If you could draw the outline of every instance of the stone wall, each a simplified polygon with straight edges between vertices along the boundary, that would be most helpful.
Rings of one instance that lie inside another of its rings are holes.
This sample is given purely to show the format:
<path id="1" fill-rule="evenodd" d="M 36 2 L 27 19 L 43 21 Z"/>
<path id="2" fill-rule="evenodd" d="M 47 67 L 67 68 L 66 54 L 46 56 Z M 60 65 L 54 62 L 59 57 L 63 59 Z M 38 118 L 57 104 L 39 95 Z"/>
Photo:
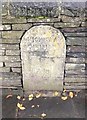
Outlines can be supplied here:
<path id="1" fill-rule="evenodd" d="M 33 5 L 29 5 L 16 3 L 10 3 L 9 9 L 10 15 L 7 14 L 8 8 L 5 2 L 2 5 L 2 24 L 0 27 L 0 76 L 0 81 L 2 78 L 2 84 L 1 88 L 16 88 L 18 89 L 22 87 L 22 74 L 21 55 L 21 51 L 20 44 L 22 37 L 28 29 L 29 29 L 33 26 L 40 25 L 42 24 L 52 26 L 55 28 L 60 30 L 63 34 L 66 40 L 67 49 L 66 54 L 67 54 L 66 59 L 65 73 L 64 88 L 68 90 L 75 90 L 84 89 L 85 87 L 85 74 L 86 74 L 85 70 L 87 61 L 86 54 L 86 45 L 87 47 L 86 37 L 87 37 L 85 33 L 87 32 L 86 25 L 87 18 L 86 17 L 86 11 L 87 13 L 86 7 L 79 8 L 79 7 L 74 8 L 72 7 L 67 7 L 63 5 L 62 8 L 60 15 L 59 16 L 59 11 L 55 5 L 51 6 L 52 5 L 47 5 L 47 7 L 42 6 L 36 5 L 36 7 Z M 44 9 L 40 9 L 43 8 L 44 7 Z"/>

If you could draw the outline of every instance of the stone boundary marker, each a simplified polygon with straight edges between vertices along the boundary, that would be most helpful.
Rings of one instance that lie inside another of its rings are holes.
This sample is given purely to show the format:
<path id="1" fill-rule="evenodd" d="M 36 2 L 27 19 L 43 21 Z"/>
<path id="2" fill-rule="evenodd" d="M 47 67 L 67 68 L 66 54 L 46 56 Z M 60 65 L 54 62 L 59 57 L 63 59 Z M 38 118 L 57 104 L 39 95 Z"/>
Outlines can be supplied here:
<path id="1" fill-rule="evenodd" d="M 22 71 L 21 52 L 21 47 L 20 45 L 22 38 L 26 32 L 26 31 L 35 26 L 42 25 L 46 25 L 51 26 L 61 31 L 65 38 L 66 44 L 66 55 L 65 70 L 64 74 L 65 78 L 63 84 L 63 88 L 65 88 L 67 90 L 80 90 L 85 89 L 86 85 L 86 81 L 87 75 L 85 71 L 87 62 L 86 49 L 87 45 L 86 38 L 87 37 L 85 33 L 87 32 L 87 26 L 86 22 L 87 20 L 86 15 L 87 17 L 86 10 L 87 12 L 86 7 L 84 8 L 74 8 L 69 6 L 65 7 L 61 7 L 65 10 L 60 14 L 60 17 L 59 17 L 57 12 L 56 11 L 57 16 L 53 17 L 54 16 L 49 17 L 49 16 L 44 17 L 42 16 L 35 17 L 23 16 L 19 16 L 19 17 L 14 14 L 12 14 L 12 6 L 10 11 L 11 15 L 9 16 L 7 16 L 7 8 L 5 4 L 3 3 L 4 4 L 2 8 L 2 24 L 0 27 L 0 80 L 2 80 L 2 86 L 0 86 L 2 88 L 3 88 L 22 89 L 22 82 L 23 84 L 22 77 Z M 18 6 L 16 5 L 19 3 L 15 3 L 15 5 L 13 3 L 13 6 Z M 22 6 L 21 9 L 22 11 Z M 15 13 L 14 9 L 13 10 Z"/>
<path id="2" fill-rule="evenodd" d="M 24 35 L 21 42 L 21 51 L 22 65 L 22 69 L 24 88 L 26 90 L 56 90 L 63 91 L 64 69 L 65 67 L 66 47 L 66 45 L 65 40 L 61 32 L 58 30 L 50 26 L 44 25 L 38 25 L 40 26 L 35 26 L 28 30 Z"/>

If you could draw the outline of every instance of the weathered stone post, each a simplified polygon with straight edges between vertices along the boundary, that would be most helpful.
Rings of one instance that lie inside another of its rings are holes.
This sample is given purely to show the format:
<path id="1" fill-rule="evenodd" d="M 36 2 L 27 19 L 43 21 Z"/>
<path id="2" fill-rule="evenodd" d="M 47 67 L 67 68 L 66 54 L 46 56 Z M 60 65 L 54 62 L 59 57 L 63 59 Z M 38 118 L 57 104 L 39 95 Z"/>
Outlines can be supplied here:
<path id="1" fill-rule="evenodd" d="M 50 26 L 44 25 L 38 25 L 40 26 L 35 26 L 28 30 L 23 37 L 21 43 L 21 49 L 22 65 L 23 83 L 25 91 L 26 90 L 57 90 L 62 91 L 63 89 L 64 68 L 65 64 L 66 50 L 66 45 L 65 40 L 62 34 L 59 30 L 54 28 Z"/>

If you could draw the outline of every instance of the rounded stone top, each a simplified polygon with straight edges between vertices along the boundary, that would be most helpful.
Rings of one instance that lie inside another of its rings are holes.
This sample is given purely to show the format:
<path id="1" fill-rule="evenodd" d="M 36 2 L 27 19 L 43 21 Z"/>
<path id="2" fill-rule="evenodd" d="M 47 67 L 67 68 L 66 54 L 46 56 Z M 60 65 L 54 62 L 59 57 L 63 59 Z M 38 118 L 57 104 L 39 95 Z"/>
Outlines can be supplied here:
<path id="1" fill-rule="evenodd" d="M 39 55 L 46 57 L 61 57 L 65 56 L 65 51 L 66 53 L 65 48 L 66 50 L 65 46 L 66 42 L 65 44 L 65 39 L 63 35 L 60 31 L 61 30 L 59 30 L 47 25 L 38 25 L 40 26 L 35 26 L 28 30 L 23 37 L 21 43 L 21 47 L 23 48 L 22 50 L 26 52 L 26 51 L 28 52 L 36 55 L 37 53 L 37 56 L 41 56 Z"/>

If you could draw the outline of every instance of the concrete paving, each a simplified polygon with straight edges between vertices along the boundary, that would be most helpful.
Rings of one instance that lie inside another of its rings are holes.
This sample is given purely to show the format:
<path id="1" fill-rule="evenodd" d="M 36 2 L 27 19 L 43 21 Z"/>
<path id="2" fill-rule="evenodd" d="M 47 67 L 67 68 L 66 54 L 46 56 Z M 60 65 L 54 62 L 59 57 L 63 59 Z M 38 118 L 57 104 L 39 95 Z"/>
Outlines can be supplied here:
<path id="1" fill-rule="evenodd" d="M 39 97 L 41 98 L 36 98 L 30 101 L 26 97 L 25 101 L 21 102 L 23 101 L 18 100 L 16 95 L 13 96 L 8 98 L 7 100 L 5 95 L 4 97 L 3 95 L 2 102 L 2 118 L 41 118 L 41 114 L 46 114 L 46 117 L 44 118 L 86 118 L 86 108 L 87 102 L 86 102 L 87 100 L 85 96 L 85 93 L 81 92 L 83 93 L 79 93 L 77 97 L 71 98 L 73 99 L 69 98 L 65 101 L 64 101 L 59 97 L 51 97 L 43 98 Z M 26 109 L 24 110 L 18 110 L 17 107 L 16 108 L 18 102 L 23 104 L 23 107 L 24 105 Z"/>

